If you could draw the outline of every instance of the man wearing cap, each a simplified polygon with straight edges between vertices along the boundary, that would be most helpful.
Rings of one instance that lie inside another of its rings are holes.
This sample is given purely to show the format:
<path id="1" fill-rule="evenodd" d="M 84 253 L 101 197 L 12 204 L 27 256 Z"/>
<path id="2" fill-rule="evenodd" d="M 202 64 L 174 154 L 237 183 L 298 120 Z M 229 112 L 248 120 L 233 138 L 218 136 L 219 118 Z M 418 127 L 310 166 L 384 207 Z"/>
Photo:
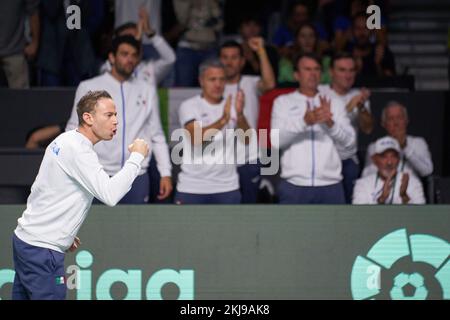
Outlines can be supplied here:
<path id="1" fill-rule="evenodd" d="M 353 204 L 425 204 L 424 192 L 420 181 L 414 176 L 406 172 L 402 172 L 397 170 L 400 159 L 401 150 L 398 141 L 389 136 L 380 139 L 375 142 L 375 152 L 371 159 L 377 168 L 377 172 L 364 177 L 356 181 L 353 196 Z"/>

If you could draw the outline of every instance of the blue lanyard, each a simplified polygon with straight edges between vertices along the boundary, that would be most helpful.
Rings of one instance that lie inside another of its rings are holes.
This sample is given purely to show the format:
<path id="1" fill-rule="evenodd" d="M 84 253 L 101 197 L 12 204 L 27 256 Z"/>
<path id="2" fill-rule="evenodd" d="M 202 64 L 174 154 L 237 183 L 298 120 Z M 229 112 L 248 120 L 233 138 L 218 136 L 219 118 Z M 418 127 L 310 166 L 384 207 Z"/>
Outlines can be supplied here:
<path id="1" fill-rule="evenodd" d="M 394 179 L 394 181 L 391 192 L 390 199 L 388 202 L 388 204 L 393 204 L 394 197 L 396 184 L 397 180 L 397 174 L 393 177 Z M 377 172 L 377 176 L 375 182 L 375 190 L 377 190 L 377 184 L 380 176 Z M 383 183 L 383 187 L 380 190 L 380 191 L 375 193 L 375 197 L 378 197 L 378 194 L 380 194 L 380 192 L 382 192 L 384 185 Z"/>

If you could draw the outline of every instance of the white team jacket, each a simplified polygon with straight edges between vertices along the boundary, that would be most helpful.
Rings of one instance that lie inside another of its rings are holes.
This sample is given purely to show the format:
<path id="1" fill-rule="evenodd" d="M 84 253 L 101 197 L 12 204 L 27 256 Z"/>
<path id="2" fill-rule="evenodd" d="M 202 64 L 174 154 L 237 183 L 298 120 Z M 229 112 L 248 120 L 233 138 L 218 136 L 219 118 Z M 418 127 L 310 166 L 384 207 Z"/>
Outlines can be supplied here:
<path id="1" fill-rule="evenodd" d="M 98 155 L 100 162 L 104 167 L 105 171 L 111 176 L 117 173 L 122 167 L 125 161 L 129 156 L 128 145 L 132 143 L 136 138 L 142 138 L 148 142 L 151 150 L 156 158 L 157 166 L 161 176 L 171 176 L 171 164 L 168 146 L 161 125 L 159 110 L 158 97 L 154 86 L 150 86 L 141 80 L 132 77 L 128 80 L 122 83 L 118 81 L 108 72 L 103 75 L 81 82 L 76 91 L 75 100 L 71 116 L 66 127 L 66 131 L 74 129 L 78 126 L 78 119 L 76 111 L 76 106 L 81 97 L 91 90 L 106 90 L 112 97 L 116 106 L 118 121 L 118 128 L 116 136 L 110 141 L 103 141 L 96 144 L 94 148 Z M 147 157 L 142 164 L 140 175 L 144 174 L 148 167 L 150 157 Z"/>
<path id="2" fill-rule="evenodd" d="M 320 103 L 318 93 L 314 98 L 310 98 L 296 91 L 295 92 L 279 96 L 274 102 L 271 123 L 271 142 L 273 147 L 282 150 L 281 160 L 282 178 L 297 186 L 325 186 L 338 183 L 342 180 L 341 171 L 341 160 L 337 150 L 337 146 L 343 149 L 355 148 L 356 133 L 345 113 L 345 106 L 337 99 L 331 99 L 331 110 L 333 114 L 334 126 L 330 129 L 324 124 L 318 124 L 311 126 L 305 125 L 304 116 L 307 109 L 307 100 L 314 107 L 318 107 Z"/>
<path id="3" fill-rule="evenodd" d="M 47 148 L 37 176 L 31 188 L 31 193 L 27 200 L 27 207 L 18 223 L 15 233 L 21 240 L 31 245 L 63 252 L 71 246 L 83 222 L 87 215 L 94 196 L 109 206 L 114 206 L 129 190 L 140 169 L 140 164 L 144 158 L 141 154 L 133 152 L 118 174 L 111 178 L 104 171 L 93 148 L 92 142 L 74 129 L 58 136 Z"/>
<path id="4" fill-rule="evenodd" d="M 384 185 L 384 181 L 379 177 L 377 173 L 374 173 L 361 178 L 356 181 L 353 194 L 353 204 L 378 204 L 378 198 L 382 193 Z M 409 204 L 425 204 L 425 198 L 422 185 L 420 181 L 414 175 L 410 175 L 407 189 L 407 193 L 410 198 Z M 395 181 L 390 194 L 385 204 L 402 204 L 400 193 L 401 182 L 403 174 L 397 174 Z"/>

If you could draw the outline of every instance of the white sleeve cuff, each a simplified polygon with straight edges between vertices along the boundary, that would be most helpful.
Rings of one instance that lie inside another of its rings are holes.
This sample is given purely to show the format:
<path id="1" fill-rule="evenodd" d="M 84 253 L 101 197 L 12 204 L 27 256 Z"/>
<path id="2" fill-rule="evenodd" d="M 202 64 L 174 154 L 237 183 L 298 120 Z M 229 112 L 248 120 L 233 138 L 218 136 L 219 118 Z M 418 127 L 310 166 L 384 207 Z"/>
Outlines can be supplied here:
<path id="1" fill-rule="evenodd" d="M 127 162 L 129 161 L 130 162 L 135 164 L 140 167 L 143 160 L 144 160 L 144 156 L 141 153 L 137 152 L 132 152 Z"/>

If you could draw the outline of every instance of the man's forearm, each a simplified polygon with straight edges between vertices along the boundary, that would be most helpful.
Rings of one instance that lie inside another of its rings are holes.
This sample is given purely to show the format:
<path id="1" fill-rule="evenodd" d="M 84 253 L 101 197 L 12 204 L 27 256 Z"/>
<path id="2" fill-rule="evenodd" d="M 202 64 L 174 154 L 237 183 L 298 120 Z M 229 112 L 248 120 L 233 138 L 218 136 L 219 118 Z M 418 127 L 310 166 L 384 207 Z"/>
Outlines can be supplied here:
<path id="1" fill-rule="evenodd" d="M 36 45 L 36 47 L 39 43 L 40 35 L 40 25 L 39 12 L 37 9 L 30 17 L 30 30 L 32 39 L 32 43 Z"/>
<path id="2" fill-rule="evenodd" d="M 359 109 L 358 116 L 358 123 L 360 128 L 365 134 L 369 134 L 371 133 L 373 129 L 374 123 L 373 119 L 370 113 L 363 107 L 364 108 Z"/>
<path id="3" fill-rule="evenodd" d="M 260 61 L 261 69 L 262 89 L 263 93 L 274 88 L 275 86 L 275 77 L 273 69 L 269 59 L 267 53 L 266 49 L 263 46 L 258 52 L 258 56 Z"/>
<path id="4" fill-rule="evenodd" d="M 191 137 L 191 142 L 195 145 L 203 143 L 205 140 L 209 140 L 209 138 L 215 135 L 217 131 L 219 131 L 229 122 L 225 117 L 221 117 L 221 118 L 209 126 L 203 127 L 200 126 L 198 121 L 193 121 L 192 125 L 187 125 L 185 128 L 188 130 Z M 196 137 L 199 133 L 201 137 Z"/>
<path id="5" fill-rule="evenodd" d="M 237 128 L 243 130 L 245 134 L 246 131 L 250 129 L 250 127 L 244 115 L 242 114 L 237 116 Z M 245 144 L 248 144 L 250 140 L 249 141 L 249 137 L 246 136 L 245 139 Z"/>

